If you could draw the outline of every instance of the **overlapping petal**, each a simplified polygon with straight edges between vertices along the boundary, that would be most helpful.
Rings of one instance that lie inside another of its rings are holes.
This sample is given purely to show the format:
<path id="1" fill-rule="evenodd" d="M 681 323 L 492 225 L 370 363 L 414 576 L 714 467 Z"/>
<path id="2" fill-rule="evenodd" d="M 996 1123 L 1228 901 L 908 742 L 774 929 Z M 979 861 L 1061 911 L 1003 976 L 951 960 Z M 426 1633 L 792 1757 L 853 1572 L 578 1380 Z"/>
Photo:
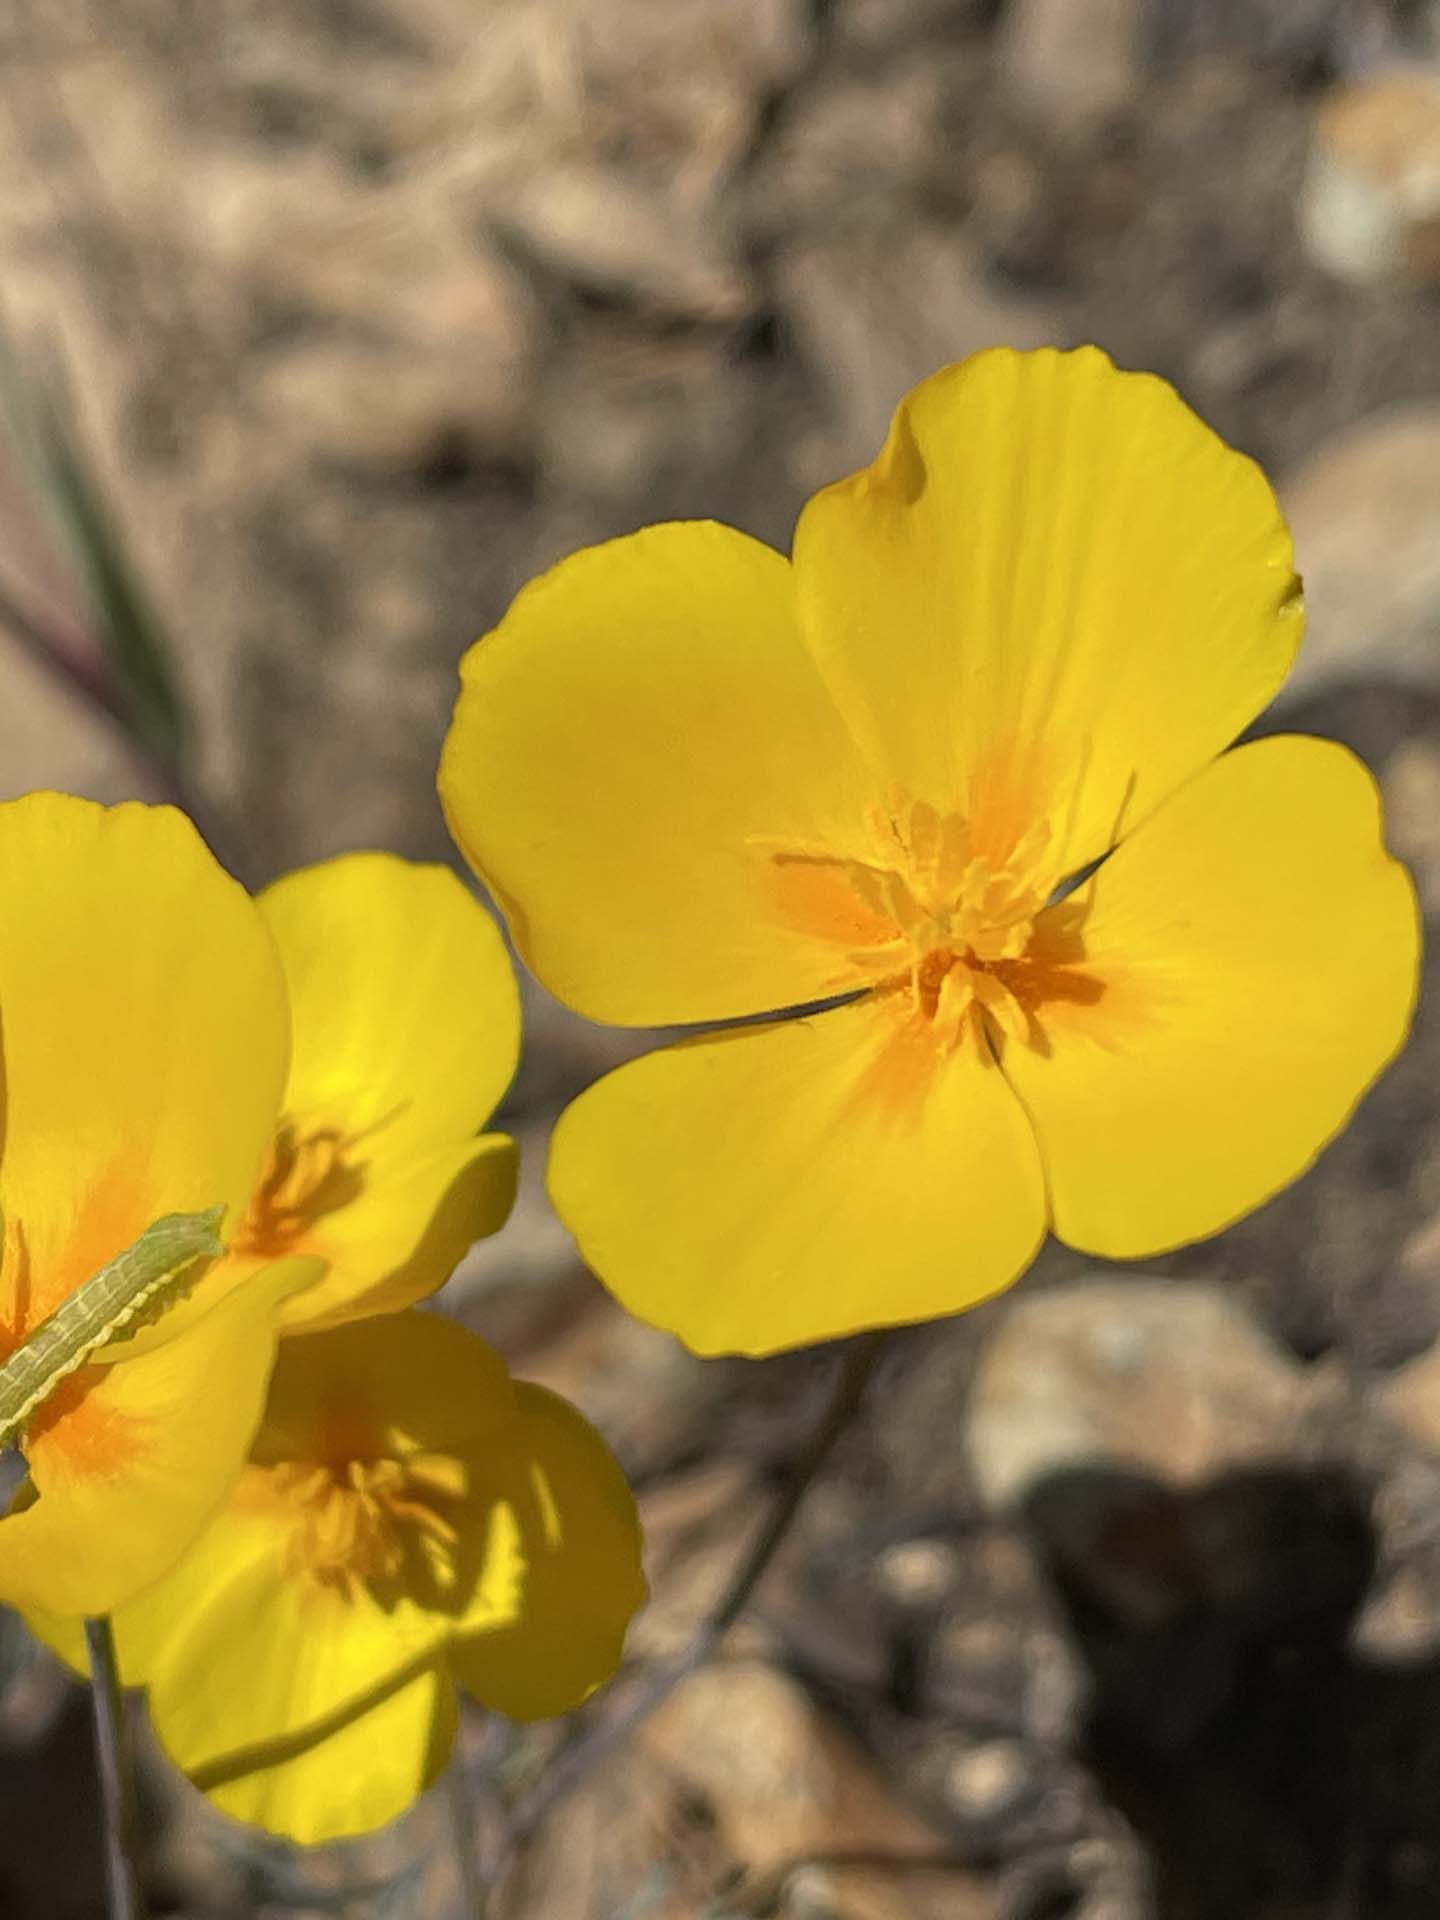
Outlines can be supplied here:
<path id="1" fill-rule="evenodd" d="M 625 1025 L 696 1021 L 766 1012 L 831 992 L 836 950 L 771 912 L 765 891 L 767 837 L 807 844 L 852 837 L 865 786 L 856 750 L 803 646 L 794 612 L 792 575 L 784 558 L 743 534 L 708 522 L 658 526 L 573 556 L 522 591 L 498 627 L 464 657 L 461 694 L 440 766 L 440 794 L 454 838 L 501 905 L 522 956 L 555 995 L 593 1018 Z"/>
<path id="2" fill-rule="evenodd" d="M 370 1833 L 401 1815 L 442 1773 L 452 1753 L 458 1718 L 455 1688 L 441 1665 L 431 1662 L 409 1677 L 388 1686 L 368 1708 L 339 1720 L 325 1738 L 278 1741 L 253 1754 L 232 1756 L 196 1773 L 193 1780 L 218 1808 L 233 1818 L 303 1845 L 317 1845 Z"/>
<path id="3" fill-rule="evenodd" d="M 615 1669 L 628 1620 L 644 1596 L 635 1505 L 603 1443 L 579 1416 L 539 1388 L 512 1386 L 498 1357 L 470 1333 L 434 1315 L 416 1311 L 353 1323 L 283 1344 L 262 1429 L 238 1487 L 180 1566 L 116 1615 L 115 1630 L 124 1679 L 147 1686 L 155 1731 L 174 1761 L 230 1812 L 306 1842 L 365 1829 L 393 1816 L 435 1775 L 453 1736 L 453 1674 L 501 1709 L 536 1716 L 576 1702 Z M 416 1467 L 392 1511 L 406 1545 L 402 1561 L 383 1569 L 348 1560 L 357 1508 L 327 1508 L 312 1486 L 331 1475 L 341 1501 L 385 1460 Z M 73 1664 L 82 1652 L 73 1624 L 37 1616 L 34 1625 Z M 429 1532 L 419 1508 L 434 1501 Z"/>
<path id="4" fill-rule="evenodd" d="M 943 1059 L 929 1034 L 898 1021 L 890 1005 L 870 998 L 809 1017 L 695 1038 L 620 1067 L 580 1095 L 557 1123 L 549 1169 L 550 1195 L 588 1263 L 632 1313 L 675 1333 L 695 1351 L 764 1353 L 874 1326 L 916 1321 L 969 1306 L 1009 1283 L 1035 1253 L 1045 1227 L 1044 1187 L 1032 1130 L 988 1051 L 969 1041 Z"/>
<path id="5" fill-rule="evenodd" d="M 100 1615 L 124 1605 L 174 1565 L 232 1489 L 261 1414 L 275 1349 L 277 1307 L 284 1298 L 315 1278 L 313 1263 L 294 1261 L 274 1264 L 209 1306 L 181 1338 L 163 1341 L 135 1359 L 83 1369 L 63 1382 L 42 1408 L 24 1441 L 31 1480 L 0 1525 L 0 1599 L 9 1605 L 75 1615 Z"/>
<path id="6" fill-rule="evenodd" d="M 1117 371 L 1102 352 L 1087 347 L 1071 353 L 990 351 L 936 373 L 901 402 L 884 448 L 870 468 L 821 490 L 802 512 L 793 558 L 805 638 L 848 722 L 885 776 L 940 809 L 967 813 L 979 844 L 1001 848 L 1041 818 L 1052 822 L 1052 879 L 1084 867 L 1238 735 L 1271 698 L 1290 668 L 1303 623 L 1288 534 L 1263 474 L 1210 431 L 1159 378 Z"/>
<path id="7" fill-rule="evenodd" d="M 377 853 L 352 854 L 289 875 L 262 893 L 259 903 L 282 955 L 293 1010 L 294 1052 L 284 1103 L 287 1124 L 299 1145 L 318 1134 L 340 1141 L 340 1165 L 312 1220 L 282 1242 L 327 1261 L 323 1282 L 289 1304 L 284 1317 L 288 1329 L 312 1328 L 410 1304 L 440 1287 L 471 1243 L 501 1226 L 513 1201 L 516 1172 L 513 1144 L 501 1134 L 479 1135 L 513 1075 L 519 1048 L 519 1000 L 510 963 L 494 921 L 450 871 Z"/>
<path id="8" fill-rule="evenodd" d="M 128 805 L 108 810 L 65 795 L 38 793 L 0 807 L 0 1006 L 5 1108 L 0 1184 L 6 1243 L 0 1281 L 0 1341 L 7 1352 L 163 1214 L 225 1207 L 227 1232 L 245 1203 L 269 1144 L 288 1061 L 288 1012 L 276 952 L 253 902 L 215 863 L 189 822 L 172 809 Z M 261 1280 L 244 1303 L 228 1304 L 212 1269 L 153 1327 L 102 1352 L 99 1363 L 65 1380 L 38 1410 L 22 1440 L 33 1479 L 0 1527 L 0 1594 L 13 1602 L 98 1614 L 145 1585 L 175 1559 L 238 1472 L 258 1415 L 273 1351 L 277 1303 L 313 1272 L 290 1268 Z"/>
<path id="9" fill-rule="evenodd" d="M 10 906 L 0 918 L 0 1039 L 4 1057 L 5 1119 L 0 1198 L 12 1252 L 0 1281 L 0 1312 L 12 1342 L 163 1214 L 227 1206 L 226 1231 L 242 1212 L 268 1149 L 287 1069 L 289 1026 L 284 984 L 272 941 L 251 899 L 215 863 L 189 821 L 173 809 L 128 805 L 107 809 L 65 795 L 41 793 L 0 806 L 0 895 Z M 191 1304 L 165 1316 L 163 1337 L 178 1335 L 208 1301 L 203 1284 Z"/>
<path id="10" fill-rule="evenodd" d="M 1044 1009 L 1044 1046 L 1005 1043 L 1002 1069 L 1029 1111 L 1046 1167 L 1055 1232 L 1077 1248 L 1111 1258 L 1144 1256 L 1217 1231 L 1296 1177 L 1344 1124 L 1360 1096 L 1403 1041 L 1414 1000 L 1418 933 L 1414 895 L 1407 873 L 1384 851 L 1375 782 L 1349 751 L 1328 742 L 1281 735 L 1228 753 L 1168 800 L 1101 868 L 1081 898 L 1083 969 L 1104 991 Z"/>
<path id="11" fill-rule="evenodd" d="M 513 1609 L 500 1609 L 479 1633 L 470 1629 L 451 1642 L 448 1657 L 452 1674 L 483 1704 L 516 1720 L 535 1720 L 571 1710 L 613 1675 L 620 1661 L 627 1625 L 647 1595 L 640 1567 L 641 1541 L 633 1496 L 599 1435 L 573 1407 L 544 1388 L 517 1382 L 514 1424 L 490 1458 L 488 1495 L 513 1515 L 518 1549 L 514 1573 L 518 1593 Z"/>

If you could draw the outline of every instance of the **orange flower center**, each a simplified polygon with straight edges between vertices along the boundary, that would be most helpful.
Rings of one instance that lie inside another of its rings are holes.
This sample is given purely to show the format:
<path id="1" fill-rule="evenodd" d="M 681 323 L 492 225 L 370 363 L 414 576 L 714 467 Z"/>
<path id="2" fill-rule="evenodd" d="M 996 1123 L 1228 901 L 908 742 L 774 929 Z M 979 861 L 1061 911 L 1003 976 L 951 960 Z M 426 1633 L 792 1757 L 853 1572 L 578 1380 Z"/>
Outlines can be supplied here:
<path id="1" fill-rule="evenodd" d="M 363 1184 L 361 1172 L 349 1157 L 354 1145 L 353 1139 L 334 1126 L 319 1126 L 306 1130 L 287 1119 L 278 1128 L 265 1172 L 251 1200 L 249 1212 L 235 1243 L 236 1250 L 273 1259 L 295 1251 L 316 1220 L 353 1200 Z"/>
<path id="2" fill-rule="evenodd" d="M 1000 1033 L 1020 1039 L 1034 1038 L 1037 1012 L 1048 997 L 1098 997 L 1099 985 L 1072 971 L 1083 955 L 1080 911 L 1073 903 L 1048 905 L 1054 884 L 1050 826 L 1043 820 L 1006 844 L 989 835 L 983 846 L 966 817 L 896 794 L 887 809 L 873 809 L 869 822 L 875 851 L 860 857 L 811 848 L 767 847 L 781 908 L 792 924 L 846 948 L 835 990 L 863 986 L 894 1000 L 909 1020 L 925 1023 L 942 1046 L 954 1045 L 987 1016 Z"/>
<path id="3" fill-rule="evenodd" d="M 417 1452 L 404 1458 L 352 1459 L 334 1466 L 311 1461 L 287 1462 L 264 1469 L 269 1491 L 292 1518 L 283 1561 L 286 1574 L 303 1576 L 349 1600 L 367 1586 L 448 1591 L 456 1584 L 455 1549 L 460 1535 L 449 1513 L 468 1491 L 468 1473 L 463 1461 L 441 1453 Z"/>

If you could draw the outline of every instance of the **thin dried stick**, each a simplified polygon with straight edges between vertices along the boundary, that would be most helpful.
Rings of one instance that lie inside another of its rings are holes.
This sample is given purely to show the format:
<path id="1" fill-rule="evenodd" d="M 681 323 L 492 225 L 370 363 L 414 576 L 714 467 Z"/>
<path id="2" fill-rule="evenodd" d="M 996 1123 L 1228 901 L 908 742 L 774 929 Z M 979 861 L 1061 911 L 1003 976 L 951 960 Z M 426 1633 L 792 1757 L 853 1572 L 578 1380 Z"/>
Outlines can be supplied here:
<path id="1" fill-rule="evenodd" d="M 766 1526 L 744 1558 L 719 1603 L 696 1630 L 681 1653 L 643 1677 L 619 1710 L 584 1727 L 560 1752 L 511 1811 L 507 1844 L 490 1883 L 492 1900 L 524 1846 L 546 1817 L 662 1703 L 675 1687 L 711 1657 L 750 1602 L 831 1450 L 858 1410 L 881 1353 L 886 1335 L 872 1332 L 854 1341 L 844 1352 L 835 1386 L 821 1421 L 791 1466 Z"/>

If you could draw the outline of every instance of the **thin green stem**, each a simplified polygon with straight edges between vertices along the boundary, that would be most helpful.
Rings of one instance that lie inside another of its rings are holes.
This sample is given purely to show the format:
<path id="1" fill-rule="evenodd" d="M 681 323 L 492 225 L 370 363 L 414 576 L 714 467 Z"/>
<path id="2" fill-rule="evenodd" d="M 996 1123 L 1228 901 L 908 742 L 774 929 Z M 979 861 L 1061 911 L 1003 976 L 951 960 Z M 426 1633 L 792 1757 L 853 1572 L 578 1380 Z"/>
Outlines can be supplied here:
<path id="1" fill-rule="evenodd" d="M 133 1761 L 113 1635 L 108 1617 L 87 1619 L 85 1635 L 90 1672 L 97 1767 L 101 1791 L 109 1920 L 145 1920 L 135 1863 L 135 1797 Z"/>

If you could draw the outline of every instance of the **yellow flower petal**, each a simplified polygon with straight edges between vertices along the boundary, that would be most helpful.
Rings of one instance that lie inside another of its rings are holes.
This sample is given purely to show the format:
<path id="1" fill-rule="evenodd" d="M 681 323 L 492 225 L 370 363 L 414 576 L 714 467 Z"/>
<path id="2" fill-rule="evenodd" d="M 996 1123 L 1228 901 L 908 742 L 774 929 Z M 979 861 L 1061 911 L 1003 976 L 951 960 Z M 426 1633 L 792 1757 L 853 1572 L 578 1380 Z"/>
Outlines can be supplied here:
<path id="1" fill-rule="evenodd" d="M 212 1802 L 232 1817 L 309 1846 L 376 1829 L 402 1813 L 440 1775 L 451 1753 L 457 1721 L 455 1684 L 440 1657 L 422 1657 L 296 1733 L 286 1733 L 197 1762 L 191 1731 L 168 1720 L 158 1733 L 162 1743 L 180 1736 L 170 1755 Z M 163 1649 L 163 1598 L 143 1609 L 129 1609 L 120 1642 L 122 1675 L 127 1685 L 141 1684 L 144 1659 Z M 88 1674 L 83 1621 L 29 1610 L 25 1618 L 32 1631 L 83 1680 Z M 313 1650 L 306 1641 L 297 1649 L 273 1634 L 259 1642 L 261 1685 L 274 1697 L 275 1681 L 283 1689 Z M 204 1685 L 204 1668 L 196 1668 L 196 1678 Z"/>
<path id="2" fill-rule="evenodd" d="M 226 1232 L 234 1228 L 270 1144 L 287 1066 L 289 1017 L 275 948 L 251 899 L 215 863 L 188 820 L 172 809 L 127 805 L 108 810 L 67 796 L 42 793 L 0 806 L 0 1003 L 4 1024 L 5 1128 L 0 1201 L 12 1251 L 0 1287 L 0 1315 L 8 1346 L 161 1215 L 227 1205 Z M 166 1314 L 159 1333 L 177 1336 L 214 1297 L 217 1285 L 202 1283 L 191 1302 Z"/>
<path id="3" fill-rule="evenodd" d="M 475 1334 L 429 1311 L 414 1310 L 353 1322 L 300 1341 L 286 1341 L 278 1358 L 255 1459 L 333 1458 L 337 1444 L 352 1439 L 378 1458 L 399 1441 L 447 1452 L 486 1447 L 514 1416 L 514 1388 L 501 1357 Z"/>
<path id="4" fill-rule="evenodd" d="M 281 1322 L 286 1332 L 307 1332 L 360 1317 L 394 1312 L 427 1297 L 446 1281 L 472 1243 L 502 1227 L 513 1204 L 518 1176 L 515 1143 L 506 1135 L 489 1134 L 405 1168 L 371 1164 L 363 1193 L 354 1201 L 319 1221 L 302 1243 L 327 1263 L 326 1278 L 286 1303 Z M 384 1152 L 377 1146 L 374 1160 L 384 1163 Z"/>
<path id="5" fill-rule="evenodd" d="M 285 1104 L 291 1114 L 331 1114 L 364 1137 L 376 1136 L 416 1158 L 474 1135 L 497 1107 L 515 1071 L 520 1042 L 520 1006 L 512 968 L 494 920 L 449 869 L 368 852 L 347 855 L 289 874 L 262 892 L 257 901 L 279 948 L 293 1012 L 293 1053 Z"/>
<path id="6" fill-rule="evenodd" d="M 454 1683 L 440 1667 L 431 1665 L 387 1691 L 375 1704 L 340 1721 L 323 1740 L 274 1744 L 257 1755 L 230 1760 L 199 1772 L 194 1781 L 221 1810 L 236 1819 L 309 1847 L 374 1831 L 402 1814 L 439 1776 L 451 1756 L 458 1720 Z"/>
<path id="7" fill-rule="evenodd" d="M 516 1383 L 516 1418 L 493 1451 L 490 1489 L 493 1499 L 506 1505 L 515 1522 L 514 1602 L 498 1609 L 493 1624 L 450 1643 L 449 1666 L 462 1685 L 484 1705 L 515 1720 L 533 1720 L 569 1711 L 613 1675 L 620 1661 L 627 1625 L 647 1595 L 640 1567 L 641 1540 L 633 1496 L 599 1435 L 572 1406 L 540 1387 Z"/>
<path id="8" fill-rule="evenodd" d="M 590 1266 L 633 1314 L 675 1333 L 697 1352 L 765 1353 L 875 1326 L 911 1322 L 963 1309 L 1010 1283 L 1031 1259 L 1045 1230 L 1043 1185 L 1031 1128 L 988 1053 L 968 1038 L 952 1051 L 937 1050 L 933 1030 L 900 1017 L 897 1000 L 868 999 L 811 1017 L 697 1038 L 623 1066 L 590 1088 L 560 1116 L 548 1173 L 552 1199 Z"/>
<path id="9" fill-rule="evenodd" d="M 547 1700 L 578 1698 L 613 1670 L 626 1621 L 643 1595 L 634 1504 L 611 1458 L 584 1422 L 536 1388 L 512 1389 L 499 1358 L 465 1329 L 422 1311 L 364 1320 L 284 1344 L 253 1455 L 228 1503 L 173 1572 L 117 1614 L 115 1628 L 124 1678 L 148 1686 L 152 1722 L 171 1757 L 233 1812 L 304 1839 L 338 1831 L 337 1762 L 300 1753 L 344 1735 L 345 1765 L 356 1751 L 348 1728 L 462 1640 L 490 1634 L 514 1663 L 495 1691 L 547 1712 Z M 423 1717 L 413 1703 L 395 1737 L 405 1750 L 382 1764 L 356 1825 L 392 1815 L 424 1770 L 414 1729 Z M 36 1628 L 73 1658 L 63 1625 L 37 1618 Z M 288 1781 L 272 1790 L 260 1777 L 285 1760 Z M 569 1644 L 555 1646 L 549 1630 L 564 1620 Z"/>
<path id="10" fill-rule="evenodd" d="M 295 1037 L 282 1137 L 251 1211 L 245 1240 L 251 1259 L 297 1250 L 325 1258 L 330 1269 L 320 1285 L 291 1302 L 284 1319 L 290 1328 L 321 1326 L 408 1304 L 439 1288 L 469 1245 L 502 1224 L 514 1197 L 514 1149 L 503 1136 L 475 1137 L 502 1097 L 519 1056 L 519 998 L 503 940 L 491 917 L 452 873 L 376 852 L 339 858 L 289 875 L 259 897 L 283 959 L 293 1012 Z"/>
<path id="11" fill-rule="evenodd" d="M 0 1520 L 0 1602 L 61 1613 L 99 1615 L 120 1607 L 172 1568 L 232 1488 L 259 1420 L 275 1348 L 277 1304 L 314 1275 L 309 1262 L 277 1263 L 216 1302 L 180 1336 L 115 1365 L 85 1367 L 61 1384 L 41 1410 L 24 1443 L 32 1484 L 21 1497 L 31 1503 Z"/>
<path id="12" fill-rule="evenodd" d="M 790 924 L 767 907 L 765 835 L 803 844 L 847 838 L 868 797 L 854 748 L 803 647 L 793 615 L 793 580 L 785 559 L 740 533 L 708 522 L 658 526 L 573 556 L 521 592 L 499 627 L 465 655 L 460 698 L 440 766 L 440 794 L 455 841 L 503 908 L 521 955 L 556 996 L 594 1018 L 626 1025 L 701 1020 L 772 1010 L 828 994 L 835 969 L 834 945 Z"/>
<path id="13" fill-rule="evenodd" d="M 901 402 L 884 449 L 869 469 L 822 490 L 801 514 L 793 552 L 805 636 L 836 699 L 874 764 L 917 800 L 968 815 L 976 846 L 1005 848 L 1024 827 L 1049 819 L 1052 881 L 1086 865 L 1238 735 L 1283 681 L 1302 632 L 1289 538 L 1261 471 L 1227 447 L 1156 377 L 1118 372 L 1096 348 L 1073 353 L 990 351 L 933 375 Z"/>
<path id="14" fill-rule="evenodd" d="M 1084 953 L 1075 966 L 1102 990 L 1039 1008 L 1043 1044 L 1004 1043 L 1003 1069 L 1035 1123 L 1049 1182 L 1055 1232 L 1074 1246 L 1107 1257 L 1140 1257 L 1215 1232 L 1295 1178 L 1344 1124 L 1359 1097 L 1404 1040 L 1416 989 L 1418 936 L 1414 894 L 1405 871 L 1384 853 L 1374 781 L 1346 749 L 1316 740 L 1280 736 L 1225 755 L 1173 797 L 1107 861 L 1076 904 Z"/>

